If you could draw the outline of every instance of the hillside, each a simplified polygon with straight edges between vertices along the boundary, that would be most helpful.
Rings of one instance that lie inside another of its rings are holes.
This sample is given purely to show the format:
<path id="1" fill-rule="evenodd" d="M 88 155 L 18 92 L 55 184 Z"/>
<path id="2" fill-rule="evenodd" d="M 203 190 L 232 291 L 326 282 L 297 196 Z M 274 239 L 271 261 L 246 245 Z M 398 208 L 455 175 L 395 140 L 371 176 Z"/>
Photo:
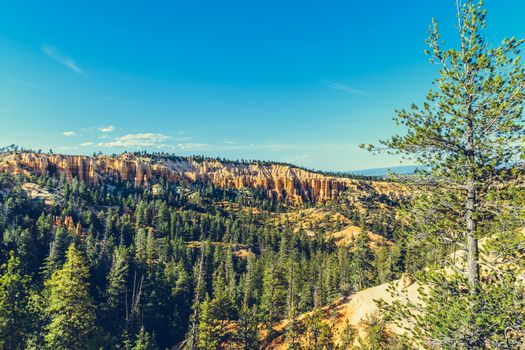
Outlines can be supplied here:
<path id="1" fill-rule="evenodd" d="M 367 339 L 370 323 L 377 322 L 373 319 L 382 317 L 378 304 L 378 300 L 390 304 L 397 302 L 421 303 L 420 292 L 422 288 L 428 291 L 431 287 L 415 280 L 405 274 L 400 278 L 393 281 L 359 291 L 348 296 L 336 300 L 332 303 L 321 308 L 322 322 L 331 328 L 333 335 L 334 344 L 341 344 L 345 335 L 345 325 L 350 324 L 356 332 L 354 344 L 358 343 L 360 339 Z M 481 262 L 499 262 L 496 268 L 484 264 L 481 269 L 481 277 L 489 281 L 495 269 L 508 274 L 510 270 L 515 274 L 516 282 L 522 289 L 525 282 L 525 273 L 517 266 L 516 262 L 520 262 L 524 253 L 520 245 L 512 253 L 513 259 L 506 258 L 492 250 L 489 246 L 501 238 L 494 236 L 480 239 Z M 462 248 L 450 254 L 448 258 L 452 263 L 441 271 L 449 276 L 466 269 L 467 261 L 467 251 Z M 269 342 L 268 348 L 279 350 L 286 350 L 290 345 L 290 339 L 285 335 L 291 324 L 288 319 L 276 326 L 277 334 Z M 408 333 L 403 327 L 410 329 L 409 323 L 403 320 L 401 327 L 392 323 L 385 323 L 385 331 L 390 336 L 402 335 Z M 309 312 L 297 317 L 299 328 L 305 330 L 307 326 L 307 318 L 313 313 Z M 525 227 L 508 234 L 510 236 L 517 236 L 521 245 L 525 240 Z M 307 342 L 303 333 L 300 340 L 303 345 Z M 368 235 L 376 236 L 372 232 Z M 413 348 L 420 348 L 413 344 Z M 516 271 L 521 271 L 518 275 Z"/>
<path id="2" fill-rule="evenodd" d="M 89 184 L 99 184 L 104 182 L 127 181 L 137 186 L 146 186 L 156 183 L 161 179 L 173 181 L 209 182 L 218 187 L 228 188 L 260 190 L 268 198 L 296 203 L 309 202 L 324 202 L 334 200 L 342 193 L 350 189 L 355 192 L 372 191 L 394 198 L 400 195 L 400 189 L 387 183 L 375 182 L 366 185 L 364 181 L 328 176 L 288 165 L 269 163 L 247 163 L 178 157 L 158 157 L 125 153 L 118 156 L 98 156 L 94 157 L 51 154 L 39 154 L 30 152 L 8 153 L 0 157 L 0 171 L 8 171 L 14 174 L 24 174 L 35 173 L 40 175 L 49 174 L 59 177 L 63 176 L 69 180 L 76 178 Z"/>
<path id="3" fill-rule="evenodd" d="M 0 350 L 525 350 L 525 120 L 524 1 L 164 1 L 95 1 L 81 2 L 0 1 L 1 78 L 0 144 Z M 424 67 L 414 51 L 425 55 L 431 66 Z M 424 19 L 429 20 L 426 41 L 421 38 Z"/>
<path id="4" fill-rule="evenodd" d="M 231 162 L 199 158 L 134 154 L 89 157 L 19 152 L 0 156 L 0 260 L 5 265 L 12 250 L 22 258 L 23 273 L 33 278 L 35 292 L 42 296 L 56 272 L 66 268 L 68 249 L 77 249 L 88 269 L 89 294 L 93 309 L 97 311 L 93 324 L 102 335 L 95 343 L 100 347 L 116 348 L 126 340 L 127 328 L 138 339 L 143 329 L 162 347 L 172 348 L 191 341 L 191 331 L 195 329 L 228 348 L 249 344 L 248 349 L 288 349 L 292 333 L 290 311 L 295 311 L 301 343 L 312 333 L 311 319 L 317 304 L 321 311 L 320 323 L 329 327 L 332 341 L 336 344 L 343 342 L 349 327 L 357 332 L 356 340 L 365 339 L 381 320 L 376 300 L 393 301 L 389 288 L 415 302 L 421 284 L 406 277 L 423 269 L 439 254 L 448 254 L 449 247 L 438 253 L 416 239 L 407 242 L 402 235 L 407 232 L 399 208 L 411 194 L 406 186 L 391 182 L 371 181 L 330 176 L 283 164 Z M 382 330 L 393 342 L 404 330 L 387 323 Z M 464 262 L 465 251 L 456 249 L 446 260 Z M 46 331 L 37 325 L 28 331 L 37 334 Z M 216 348 L 201 344 L 200 349 Z M 49 307 L 45 300 L 42 308 Z"/>
<path id="5" fill-rule="evenodd" d="M 98 348 L 119 348 L 131 333 L 134 342 L 146 335 L 162 348 L 175 348 L 197 339 L 200 349 L 241 348 L 286 350 L 294 336 L 306 345 L 317 327 L 328 326 L 330 340 L 336 344 L 343 342 L 351 329 L 356 331 L 354 342 L 380 334 L 387 349 L 404 330 L 391 324 L 382 324 L 376 300 L 393 301 L 389 288 L 413 301 L 419 300 L 418 287 L 428 284 L 408 278 L 431 267 L 436 271 L 450 271 L 440 267 L 440 261 L 455 262 L 457 268 L 464 269 L 466 252 L 449 245 L 442 248 L 419 239 L 420 229 L 416 226 L 408 226 L 401 207 L 410 196 L 409 188 L 398 183 L 334 177 L 283 164 L 230 162 L 211 159 L 139 154 L 88 157 L 18 152 L 0 156 L 0 263 L 9 264 L 11 251 L 20 259 L 19 273 L 31 278 L 31 293 L 38 295 L 41 311 L 54 307 L 45 297 L 57 276 L 70 270 L 69 259 L 79 259 L 86 268 L 85 278 L 75 282 L 87 296 L 84 302 L 92 309 L 93 344 Z M 502 203 L 521 203 L 523 186 L 520 181 L 515 191 L 505 195 Z M 27 326 L 26 334 L 46 333 L 46 323 Z M 25 336 L 24 341 L 43 345 L 42 340 Z M 311 323 L 317 312 L 321 312 L 318 326 Z M 522 241 L 510 255 L 517 257 Z M 480 249 L 491 247 L 481 240 Z M 216 345 L 205 343 L 212 338 Z M 487 256 L 498 257 L 496 252 Z"/>
<path id="6" fill-rule="evenodd" d="M 406 193 L 405 187 L 393 183 L 334 177 L 284 164 L 233 162 L 210 159 L 124 153 L 117 156 L 74 156 L 25 152 L 13 152 L 0 155 L 0 264 L 7 264 L 11 250 L 21 257 L 24 274 L 32 277 L 32 289 L 43 296 L 57 272 L 66 269 L 70 253 L 87 265 L 87 277 L 78 283 L 89 283 L 86 301 L 96 312 L 92 322 L 101 336 L 96 337 L 97 348 L 117 348 L 131 333 L 134 341 L 140 334 L 143 323 L 148 334 L 155 334 L 155 342 L 165 349 L 192 339 L 187 333 L 209 321 L 216 338 L 239 344 L 238 331 L 225 326 L 241 323 L 252 311 L 256 315 L 249 322 L 252 346 L 265 346 L 259 337 L 270 323 L 276 329 L 288 316 L 288 298 L 302 296 L 296 311 L 303 313 L 310 311 L 315 302 L 330 306 L 350 289 L 356 291 L 360 286 L 376 284 L 375 277 L 352 265 L 367 262 L 354 254 L 359 223 L 367 229 L 364 245 L 373 256 L 379 246 L 390 249 L 396 229 L 396 210 Z M 203 316 L 210 307 L 214 319 L 198 318 L 198 323 L 193 323 L 193 309 Z M 42 334 L 46 331 L 39 325 L 32 325 L 27 334 Z M 382 269 L 397 275 L 390 263 L 385 261 Z M 41 345 L 42 339 L 22 338 Z M 46 300 L 42 300 L 42 308 L 50 307 Z"/>
<path id="7" fill-rule="evenodd" d="M 390 304 L 396 298 L 396 294 L 414 302 L 418 301 L 418 289 L 420 286 L 417 282 L 411 281 L 408 277 L 404 276 L 404 278 L 385 284 L 380 285 L 360 291 L 345 298 L 341 298 L 326 306 L 321 309 L 323 322 L 331 327 L 335 344 L 340 344 L 345 334 L 345 327 L 347 322 L 357 331 L 356 340 L 356 344 L 359 337 L 366 338 L 369 319 L 379 314 L 379 308 L 376 301 L 381 299 Z M 285 335 L 285 331 L 290 323 L 286 321 L 276 327 L 280 333 L 272 340 L 268 346 L 269 349 L 282 350 L 288 349 L 290 342 Z M 388 325 L 388 333 L 395 334 L 399 335 L 406 333 L 403 329 L 394 325 Z M 301 328 L 306 328 L 305 320 L 312 313 L 300 315 L 298 319 Z M 307 340 L 303 339 L 300 341 L 304 344 Z"/>

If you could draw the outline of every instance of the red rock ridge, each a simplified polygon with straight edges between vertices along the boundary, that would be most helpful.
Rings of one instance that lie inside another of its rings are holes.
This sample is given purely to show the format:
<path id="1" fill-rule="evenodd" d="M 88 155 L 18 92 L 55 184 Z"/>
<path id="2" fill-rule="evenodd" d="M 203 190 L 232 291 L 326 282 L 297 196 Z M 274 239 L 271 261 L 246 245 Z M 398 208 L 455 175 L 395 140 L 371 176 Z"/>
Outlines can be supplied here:
<path id="1" fill-rule="evenodd" d="M 130 181 L 139 186 L 147 186 L 155 182 L 160 177 L 164 178 L 169 181 L 175 181 L 185 179 L 189 181 L 208 181 L 219 187 L 235 188 L 240 189 L 247 188 L 260 189 L 264 190 L 269 198 L 285 199 L 298 203 L 305 201 L 318 201 L 323 202 L 335 199 L 349 184 L 349 180 L 327 176 L 287 165 L 254 163 L 250 164 L 226 162 L 222 162 L 215 160 L 197 160 L 189 158 L 181 158 L 177 160 L 154 159 L 126 154 L 115 157 L 102 156 L 97 157 L 47 154 L 39 154 L 28 152 L 5 155 L 0 161 L 0 170 L 21 173 L 53 174 L 58 177 L 65 176 L 69 181 L 75 177 L 89 184 L 97 184 L 108 178 L 125 181 Z"/>

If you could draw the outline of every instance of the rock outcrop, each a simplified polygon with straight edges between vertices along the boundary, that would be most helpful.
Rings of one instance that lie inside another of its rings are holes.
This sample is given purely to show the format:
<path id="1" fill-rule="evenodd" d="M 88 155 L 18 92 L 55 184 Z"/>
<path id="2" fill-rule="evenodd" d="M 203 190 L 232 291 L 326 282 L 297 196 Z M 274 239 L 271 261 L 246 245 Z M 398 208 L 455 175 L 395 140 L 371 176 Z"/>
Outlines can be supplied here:
<path id="1" fill-rule="evenodd" d="M 64 177 L 68 180 L 75 178 L 92 185 L 102 183 L 107 180 L 132 182 L 137 186 L 147 186 L 155 184 L 161 178 L 170 181 L 208 182 L 222 188 L 251 189 L 259 189 L 269 198 L 299 203 L 306 202 L 330 202 L 348 188 L 355 194 L 372 193 L 385 194 L 391 197 L 397 197 L 399 188 L 386 183 L 376 182 L 366 182 L 344 178 L 329 176 L 289 165 L 270 163 L 244 163 L 182 157 L 162 157 L 139 156 L 127 153 L 117 156 L 99 156 L 95 157 L 53 154 L 42 154 L 30 152 L 8 153 L 0 156 L 0 171 L 7 171 L 17 174 L 50 174 L 59 178 Z"/>
<path id="2" fill-rule="evenodd" d="M 98 184 L 107 179 L 132 182 L 137 186 L 146 186 L 156 183 L 160 177 L 170 181 L 186 180 L 194 182 L 199 181 L 210 182 L 219 187 L 242 189 L 249 188 L 262 190 L 270 198 L 295 202 L 312 201 L 330 201 L 337 197 L 348 185 L 347 180 L 328 176 L 288 165 L 272 164 L 225 162 L 210 159 L 198 160 L 191 158 L 177 158 L 163 159 L 137 156 L 129 154 L 124 154 L 116 157 L 102 156 L 96 157 L 49 154 L 39 154 L 28 152 L 5 155 L 0 160 L 0 171 L 10 171 L 16 174 L 23 173 L 51 174 L 57 177 L 64 177 L 69 180 L 76 178 L 89 184 Z"/>

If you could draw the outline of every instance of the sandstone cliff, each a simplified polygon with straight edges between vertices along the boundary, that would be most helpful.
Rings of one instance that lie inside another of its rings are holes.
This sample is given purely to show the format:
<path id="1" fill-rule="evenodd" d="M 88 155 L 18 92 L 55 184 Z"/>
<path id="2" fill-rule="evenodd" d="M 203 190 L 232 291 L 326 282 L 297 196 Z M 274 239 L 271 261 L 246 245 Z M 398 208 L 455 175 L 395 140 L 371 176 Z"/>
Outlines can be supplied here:
<path id="1" fill-rule="evenodd" d="M 38 154 L 26 152 L 4 156 L 0 163 L 0 170 L 12 172 L 16 174 L 21 173 L 53 174 L 58 177 L 64 176 L 69 180 L 75 177 L 90 184 L 97 184 L 108 178 L 119 181 L 130 181 L 139 186 L 147 186 L 157 181 L 161 177 L 169 181 L 185 180 L 192 181 L 208 181 L 217 186 L 241 189 L 246 188 L 258 188 L 266 191 L 267 197 L 281 199 L 285 198 L 295 202 L 310 201 L 326 201 L 334 199 L 346 186 L 344 181 L 290 166 L 273 164 L 269 165 L 220 162 L 215 160 L 197 160 L 190 158 L 180 158 L 176 160 L 160 159 L 154 159 L 126 154 L 116 157 L 102 156 L 98 157 L 76 156 L 48 154 Z"/>
<path id="2" fill-rule="evenodd" d="M 197 160 L 193 158 L 177 158 L 163 159 L 139 156 L 126 153 L 116 157 L 102 156 L 95 157 L 51 154 L 39 154 L 28 152 L 15 153 L 0 157 L 0 171 L 9 171 L 15 174 L 22 173 L 52 174 L 58 177 L 64 176 L 69 180 L 76 178 L 90 184 L 98 184 L 107 179 L 132 182 L 137 186 L 148 186 L 163 178 L 169 181 L 177 181 L 181 180 L 210 182 L 219 187 L 242 189 L 249 188 L 263 190 L 268 197 L 300 203 L 306 201 L 326 202 L 334 199 L 343 191 L 348 188 L 356 189 L 362 186 L 361 182 L 349 179 L 332 177 L 288 165 L 274 164 L 223 162 L 211 159 Z M 374 187 L 384 192 L 378 182 Z"/>

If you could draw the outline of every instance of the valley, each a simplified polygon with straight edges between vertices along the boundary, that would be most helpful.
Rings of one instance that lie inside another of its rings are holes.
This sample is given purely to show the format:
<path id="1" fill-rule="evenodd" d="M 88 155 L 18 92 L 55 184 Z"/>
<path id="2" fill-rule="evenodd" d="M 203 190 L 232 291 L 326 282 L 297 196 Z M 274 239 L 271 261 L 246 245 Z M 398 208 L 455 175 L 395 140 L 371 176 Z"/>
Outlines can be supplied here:
<path id="1" fill-rule="evenodd" d="M 525 350 L 525 85 L 523 0 L 389 1 L 205 1 L 131 2 L 94 0 L 87 2 L 0 1 L 0 94 L 0 350 Z"/>
<path id="2" fill-rule="evenodd" d="M 288 315 L 290 301 L 298 312 L 307 312 L 316 302 L 320 306 L 331 303 L 345 309 L 333 322 L 334 327 L 348 320 L 356 327 L 369 312 L 347 310 L 346 303 L 356 298 L 355 291 L 374 285 L 380 268 L 385 282 L 401 275 L 389 261 L 374 262 L 374 255 L 392 256 L 397 220 L 394 213 L 410 193 L 404 185 L 373 180 L 332 177 L 287 165 L 268 163 L 247 163 L 174 157 L 165 155 L 70 156 L 24 152 L 7 152 L 0 156 L 2 203 L 9 207 L 12 198 L 21 203 L 20 208 L 4 217 L 5 222 L 21 215 L 29 215 L 26 228 L 37 244 L 51 244 L 52 250 L 46 254 L 47 249 L 32 253 L 33 265 L 25 267 L 36 273 L 54 259 L 63 259 L 66 246 L 58 241 L 73 242 L 89 256 L 99 257 L 88 261 L 92 273 L 91 284 L 101 290 L 95 294 L 95 302 L 105 306 L 106 289 L 115 287 L 115 317 L 120 320 L 115 330 L 138 327 L 125 313 L 141 312 L 141 322 L 152 322 L 164 312 L 168 320 L 176 309 L 188 315 L 179 324 L 159 340 L 162 346 L 178 345 L 192 326 L 192 291 L 202 288 L 202 293 L 221 299 L 214 312 L 228 312 L 212 322 L 239 322 L 247 306 L 259 313 L 251 326 L 255 342 L 266 348 L 279 348 Z M 169 287 L 171 278 L 179 279 L 188 278 L 187 289 L 171 295 L 166 289 L 166 296 L 150 305 L 149 296 Z M 166 285 L 145 287 L 136 306 L 128 305 L 124 296 L 135 288 L 137 276 L 146 282 Z M 110 286 L 119 250 L 126 250 L 120 285 Z M 217 334 L 227 348 L 237 343 L 237 334 L 226 328 Z M 155 283 L 150 273 L 175 268 L 173 278 L 166 275 Z M 375 310 L 372 299 L 358 303 L 368 310 Z M 363 261 L 354 259 L 354 249 L 364 249 Z M 194 273 L 205 256 L 207 272 Z M 22 249 L 18 237 L 9 246 Z M 199 279 L 207 279 L 206 285 L 199 287 Z M 341 292 L 350 295 L 340 300 Z M 291 295 L 288 288 L 298 288 Z M 297 270 L 298 277 L 289 274 Z M 267 334 L 269 324 L 272 335 Z"/>

